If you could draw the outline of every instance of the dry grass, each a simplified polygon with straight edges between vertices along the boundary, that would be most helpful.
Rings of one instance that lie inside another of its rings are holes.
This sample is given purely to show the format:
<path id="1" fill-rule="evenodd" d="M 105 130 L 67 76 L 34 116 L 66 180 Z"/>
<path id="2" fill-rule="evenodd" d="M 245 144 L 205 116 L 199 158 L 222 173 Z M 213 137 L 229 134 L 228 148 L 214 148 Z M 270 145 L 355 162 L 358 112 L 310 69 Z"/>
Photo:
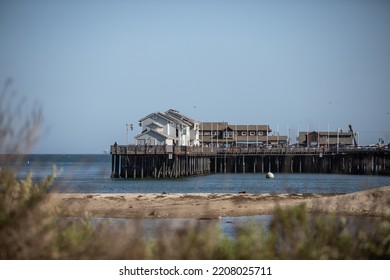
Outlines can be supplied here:
<path id="1" fill-rule="evenodd" d="M 12 83 L 12 79 L 7 79 L 4 84 L 3 88 L 0 93 L 0 154 L 4 153 L 13 154 L 20 154 L 27 153 L 33 146 L 36 142 L 40 133 L 43 115 L 42 110 L 38 103 L 36 103 L 29 109 L 26 98 L 20 97 L 19 99 L 16 91 L 11 89 Z"/>

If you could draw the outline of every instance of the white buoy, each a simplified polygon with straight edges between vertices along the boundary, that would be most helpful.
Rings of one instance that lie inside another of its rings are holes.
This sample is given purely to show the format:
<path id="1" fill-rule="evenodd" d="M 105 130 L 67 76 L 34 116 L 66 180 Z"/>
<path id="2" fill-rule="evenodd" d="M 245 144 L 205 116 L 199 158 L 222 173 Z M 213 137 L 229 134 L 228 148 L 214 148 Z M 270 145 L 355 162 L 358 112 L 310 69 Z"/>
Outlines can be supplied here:
<path id="1" fill-rule="evenodd" d="M 274 178 L 274 174 L 270 172 L 269 171 L 266 175 L 266 178 L 273 179 Z"/>

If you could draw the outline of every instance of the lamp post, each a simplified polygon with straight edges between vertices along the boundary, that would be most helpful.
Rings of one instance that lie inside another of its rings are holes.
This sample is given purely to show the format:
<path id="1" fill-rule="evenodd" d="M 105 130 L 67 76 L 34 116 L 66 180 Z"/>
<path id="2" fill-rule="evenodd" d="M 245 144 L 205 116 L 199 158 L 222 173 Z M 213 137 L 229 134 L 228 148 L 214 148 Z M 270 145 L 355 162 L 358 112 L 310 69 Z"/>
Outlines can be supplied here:
<path id="1" fill-rule="evenodd" d="M 306 130 L 307 134 L 306 139 L 306 145 L 308 149 L 309 145 L 309 125 L 307 125 L 307 132 Z"/>
<path id="2" fill-rule="evenodd" d="M 217 132 L 216 130 L 217 135 L 216 142 L 216 148 L 218 153 L 218 142 L 219 134 L 218 121 L 217 123 L 217 129 L 216 127 Z"/>
<path id="3" fill-rule="evenodd" d="M 329 151 L 329 142 L 330 134 L 329 130 L 330 130 L 329 126 L 329 122 L 328 124 L 327 139 L 327 148 Z"/>
<path id="4" fill-rule="evenodd" d="M 204 139 L 204 128 L 203 123 L 202 121 L 200 125 L 202 129 L 202 133 L 201 137 L 202 135 L 202 139 L 201 150 L 203 154 Z"/>
<path id="5" fill-rule="evenodd" d="M 247 147 L 247 152 L 248 150 L 249 143 L 249 139 L 248 136 L 249 132 L 248 123 L 247 125 L 246 137 Z"/>
<path id="6" fill-rule="evenodd" d="M 256 152 L 257 154 L 258 146 L 258 140 L 259 142 L 258 137 L 258 126 L 256 123 L 256 133 L 255 131 L 256 135 Z"/>
<path id="7" fill-rule="evenodd" d="M 128 135 L 129 127 L 132 132 L 133 130 L 133 124 L 126 123 L 126 143 L 128 147 Z"/>
<path id="8" fill-rule="evenodd" d="M 213 122 L 211 122 L 211 131 L 210 136 L 211 148 L 211 152 L 213 152 Z"/>
<path id="9" fill-rule="evenodd" d="M 286 150 L 287 152 L 290 147 L 290 128 L 288 123 L 287 126 L 287 139 L 286 146 Z"/>
<path id="10" fill-rule="evenodd" d="M 317 141 L 317 148 L 320 148 L 320 125 L 318 125 Z"/>
<path id="11" fill-rule="evenodd" d="M 225 151 L 226 151 L 228 147 L 228 127 L 226 124 L 225 129 L 225 133 L 226 143 L 225 146 L 226 144 Z"/>
<path id="12" fill-rule="evenodd" d="M 237 124 L 235 125 L 235 129 L 233 137 L 235 136 L 235 145 L 237 148 L 238 144 L 237 146 L 238 137 Z"/>
<path id="13" fill-rule="evenodd" d="M 339 138 L 340 128 L 337 128 L 337 154 L 339 151 Z"/>

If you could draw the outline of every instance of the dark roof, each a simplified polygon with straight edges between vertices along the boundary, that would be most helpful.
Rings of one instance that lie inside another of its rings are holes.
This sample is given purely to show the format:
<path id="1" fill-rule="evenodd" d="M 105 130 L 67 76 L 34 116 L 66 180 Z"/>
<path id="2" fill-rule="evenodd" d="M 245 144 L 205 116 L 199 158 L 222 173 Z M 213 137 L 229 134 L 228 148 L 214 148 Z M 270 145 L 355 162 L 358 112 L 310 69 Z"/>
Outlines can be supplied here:
<path id="1" fill-rule="evenodd" d="M 228 123 L 226 122 L 200 122 L 200 130 L 205 131 L 209 131 L 214 130 L 215 132 L 218 128 L 219 131 L 225 130 L 228 126 Z"/>
<path id="2" fill-rule="evenodd" d="M 215 130 L 223 131 L 223 130 L 227 129 L 231 131 L 247 131 L 245 130 L 252 131 L 266 131 L 270 132 L 272 131 L 269 126 L 270 125 L 230 125 L 226 122 L 201 122 L 200 125 L 200 130 L 208 131 Z"/>
<path id="3" fill-rule="evenodd" d="M 316 134 L 320 134 L 320 136 L 328 136 L 326 135 L 335 136 L 337 135 L 342 136 L 352 136 L 352 132 L 349 131 L 345 132 L 341 132 L 327 131 L 319 131 L 321 132 L 313 131 L 309 131 L 309 134 L 306 130 L 305 132 L 301 131 L 299 133 L 300 136 L 304 136 L 308 134 L 311 135 Z"/>
<path id="4" fill-rule="evenodd" d="M 270 132 L 272 131 L 269 126 L 270 125 L 263 125 L 257 124 L 259 125 L 229 125 L 230 128 L 235 131 L 246 131 L 244 130 L 253 131 L 266 131 Z"/>
<path id="5" fill-rule="evenodd" d="M 140 119 L 139 122 L 141 122 L 145 120 L 146 119 L 151 118 L 155 115 L 157 115 L 169 121 L 171 121 L 177 124 L 184 124 L 190 126 L 194 125 L 195 123 L 195 121 L 190 118 L 189 118 L 177 111 L 172 109 L 169 110 L 163 113 L 161 112 L 154 112 Z"/>
<path id="6" fill-rule="evenodd" d="M 188 125 L 190 125 L 190 126 L 195 124 L 195 121 L 192 119 L 183 114 L 176 110 L 172 109 L 169 110 L 164 113 L 178 120 L 179 121 L 183 122 Z"/>

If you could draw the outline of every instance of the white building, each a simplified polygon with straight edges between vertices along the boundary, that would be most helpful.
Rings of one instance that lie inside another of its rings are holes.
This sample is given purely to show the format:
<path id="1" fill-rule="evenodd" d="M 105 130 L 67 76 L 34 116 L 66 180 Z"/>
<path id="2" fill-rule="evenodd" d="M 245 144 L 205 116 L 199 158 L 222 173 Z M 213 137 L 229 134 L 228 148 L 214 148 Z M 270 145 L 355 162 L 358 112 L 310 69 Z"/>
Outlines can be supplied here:
<path id="1" fill-rule="evenodd" d="M 199 123 L 198 123 L 175 110 L 171 109 L 163 113 L 159 112 L 152 113 L 139 120 L 142 130 L 141 134 L 135 136 L 137 145 L 168 145 L 191 146 L 195 146 L 199 145 Z"/>

